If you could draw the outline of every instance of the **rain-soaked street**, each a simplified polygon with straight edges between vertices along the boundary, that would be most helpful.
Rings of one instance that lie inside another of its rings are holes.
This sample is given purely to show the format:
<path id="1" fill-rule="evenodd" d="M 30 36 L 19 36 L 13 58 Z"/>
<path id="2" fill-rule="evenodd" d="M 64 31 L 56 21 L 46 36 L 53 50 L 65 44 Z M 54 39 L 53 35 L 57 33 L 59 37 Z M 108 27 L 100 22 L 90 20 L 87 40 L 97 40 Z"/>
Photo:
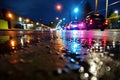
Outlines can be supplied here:
<path id="1" fill-rule="evenodd" d="M 103 31 L 97 30 L 88 30 L 90 31 L 84 30 L 73 30 L 75 31 L 69 30 L 67 31 L 65 30 L 61 31 L 0 31 L 0 80 L 120 80 L 120 30 L 107 30 Z"/>

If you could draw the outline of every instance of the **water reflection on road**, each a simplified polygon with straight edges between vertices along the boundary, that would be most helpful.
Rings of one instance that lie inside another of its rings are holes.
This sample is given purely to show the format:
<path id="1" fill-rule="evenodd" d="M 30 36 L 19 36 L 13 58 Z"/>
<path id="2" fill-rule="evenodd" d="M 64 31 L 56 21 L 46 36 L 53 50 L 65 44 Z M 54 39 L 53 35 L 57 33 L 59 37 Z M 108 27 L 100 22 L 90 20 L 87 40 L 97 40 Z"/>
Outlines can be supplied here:
<path id="1" fill-rule="evenodd" d="M 39 42 L 39 38 L 34 39 L 35 36 L 27 35 L 19 35 L 17 36 L 0 36 L 0 54 L 10 53 L 20 49 L 22 49 L 26 47 L 30 47 L 28 46 L 35 44 Z"/>
<path id="2" fill-rule="evenodd" d="M 61 51 L 60 55 L 64 54 L 63 59 L 66 60 L 67 58 L 67 64 L 65 68 L 63 70 L 67 72 L 69 72 L 71 70 L 77 71 L 80 75 L 80 79 L 85 80 L 118 80 L 120 75 L 120 61 L 120 43 L 119 38 L 116 38 L 120 35 L 116 36 L 113 37 L 112 39 L 110 33 L 106 32 L 107 31 L 102 32 L 84 31 L 63 31 L 61 32 L 62 40 L 62 44 L 64 45 L 64 49 Z M 114 35 L 113 33 L 112 35 Z"/>
<path id="3" fill-rule="evenodd" d="M 48 32 L 46 36 L 45 32 L 43 36 L 41 33 L 33 35 L 22 35 L 24 34 L 18 35 L 10 36 L 4 35 L 6 36 L 0 36 L 0 54 L 3 55 L 7 53 L 12 54 L 10 53 L 15 53 L 16 51 L 20 49 L 24 49 L 25 47 L 29 47 L 35 45 L 43 40 L 44 42 L 48 40 L 52 42 L 51 44 L 54 43 L 54 45 L 55 49 L 59 49 L 58 55 L 60 55 L 62 59 L 66 62 L 66 66 L 61 70 L 62 69 L 58 69 L 58 73 L 62 73 L 62 72 L 66 73 L 70 73 L 72 72 L 78 75 L 78 79 L 76 79 L 75 77 L 75 80 L 79 80 L 79 79 L 84 80 L 119 80 L 120 72 L 120 39 L 119 35 L 120 33 L 114 32 L 100 31 L 59 31 L 61 32 L 57 32 L 57 37 L 53 32 L 52 34 Z M 16 63 L 18 58 L 16 58 L 17 59 L 10 62 L 15 63 Z M 59 45 L 56 45 L 55 41 L 58 41 Z M 20 61 L 24 61 L 22 60 L 20 59 Z M 110 37 L 113 36 L 115 37 Z"/>

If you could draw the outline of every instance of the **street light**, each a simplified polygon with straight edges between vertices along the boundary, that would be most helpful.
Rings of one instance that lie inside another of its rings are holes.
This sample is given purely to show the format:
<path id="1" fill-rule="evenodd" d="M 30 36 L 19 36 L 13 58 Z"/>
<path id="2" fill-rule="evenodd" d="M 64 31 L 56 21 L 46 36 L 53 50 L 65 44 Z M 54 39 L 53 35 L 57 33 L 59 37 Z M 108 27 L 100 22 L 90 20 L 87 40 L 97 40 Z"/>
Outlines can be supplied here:
<path id="1" fill-rule="evenodd" d="M 77 21 L 77 14 L 79 10 L 77 7 L 75 9 L 74 7 L 74 11 L 76 14 L 75 18 Z"/>
<path id="2" fill-rule="evenodd" d="M 56 20 L 59 20 L 58 16 L 57 18 L 56 16 Z"/>
<path id="3" fill-rule="evenodd" d="M 60 12 L 60 20 L 62 17 L 62 12 L 61 14 L 62 9 L 62 5 L 61 4 L 57 4 L 56 6 L 56 10 Z"/>
<path id="4" fill-rule="evenodd" d="M 36 21 L 36 25 L 39 25 L 41 23 L 37 22 Z"/>
<path id="5" fill-rule="evenodd" d="M 25 21 L 28 23 L 31 21 L 27 18 Z"/>
<path id="6" fill-rule="evenodd" d="M 118 15 L 118 10 L 115 10 L 114 13 Z"/>
<path id="7" fill-rule="evenodd" d="M 108 0 L 106 0 L 106 19 L 107 19 L 108 7 Z"/>
<path id="8" fill-rule="evenodd" d="M 56 8 L 59 12 L 60 11 L 62 10 L 62 5 L 61 4 L 57 4 Z"/>
<path id="9" fill-rule="evenodd" d="M 23 21 L 22 20 L 22 17 L 19 17 L 19 22 Z"/>
<path id="10" fill-rule="evenodd" d="M 74 11 L 76 13 L 79 11 L 78 8 L 75 8 Z"/>
<path id="11" fill-rule="evenodd" d="M 10 12 L 8 15 L 9 18 L 12 18 L 12 14 Z"/>
<path id="12" fill-rule="evenodd" d="M 61 19 L 64 21 L 67 19 L 65 18 Z"/>
<path id="13" fill-rule="evenodd" d="M 54 24 L 53 20 L 52 22 L 51 20 L 50 24 Z"/>
<path id="14" fill-rule="evenodd" d="M 119 14 L 118 10 L 115 10 L 114 13 L 116 16 L 116 18 L 119 18 L 119 16 L 118 12 Z"/>
<path id="15" fill-rule="evenodd" d="M 7 15 L 8 18 L 12 19 L 13 18 L 13 14 L 10 12 L 8 12 Z"/>

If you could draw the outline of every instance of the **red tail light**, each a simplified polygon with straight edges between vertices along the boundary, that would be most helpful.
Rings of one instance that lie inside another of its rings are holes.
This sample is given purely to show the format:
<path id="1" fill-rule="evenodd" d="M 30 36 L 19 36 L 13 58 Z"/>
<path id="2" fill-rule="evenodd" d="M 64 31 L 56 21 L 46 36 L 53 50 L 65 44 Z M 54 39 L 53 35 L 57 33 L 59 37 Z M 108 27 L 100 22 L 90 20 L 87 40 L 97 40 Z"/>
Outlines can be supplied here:
<path id="1" fill-rule="evenodd" d="M 93 24 L 93 21 L 94 20 L 90 19 L 90 25 Z"/>
<path id="2" fill-rule="evenodd" d="M 66 25 L 66 29 L 69 29 L 69 25 Z"/>
<path id="3" fill-rule="evenodd" d="M 82 21 L 79 25 L 80 27 L 84 26 L 83 22 Z"/>
<path id="4" fill-rule="evenodd" d="M 108 25 L 108 20 L 106 19 L 104 23 L 104 25 Z"/>

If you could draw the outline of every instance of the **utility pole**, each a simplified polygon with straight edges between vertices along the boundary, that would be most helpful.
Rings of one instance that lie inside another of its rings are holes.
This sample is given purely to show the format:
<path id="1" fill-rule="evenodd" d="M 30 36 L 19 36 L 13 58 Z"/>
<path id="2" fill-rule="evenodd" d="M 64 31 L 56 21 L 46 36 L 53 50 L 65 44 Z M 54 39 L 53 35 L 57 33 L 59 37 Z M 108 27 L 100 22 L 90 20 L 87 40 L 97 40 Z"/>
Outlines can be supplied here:
<path id="1" fill-rule="evenodd" d="M 108 7 L 108 0 L 106 0 L 106 19 L 107 19 Z"/>
<path id="2" fill-rule="evenodd" d="M 98 9 L 98 0 L 95 0 L 95 13 L 97 13 Z"/>
<path id="3" fill-rule="evenodd" d="M 71 23 L 71 8 L 69 11 L 69 17 Z"/>

